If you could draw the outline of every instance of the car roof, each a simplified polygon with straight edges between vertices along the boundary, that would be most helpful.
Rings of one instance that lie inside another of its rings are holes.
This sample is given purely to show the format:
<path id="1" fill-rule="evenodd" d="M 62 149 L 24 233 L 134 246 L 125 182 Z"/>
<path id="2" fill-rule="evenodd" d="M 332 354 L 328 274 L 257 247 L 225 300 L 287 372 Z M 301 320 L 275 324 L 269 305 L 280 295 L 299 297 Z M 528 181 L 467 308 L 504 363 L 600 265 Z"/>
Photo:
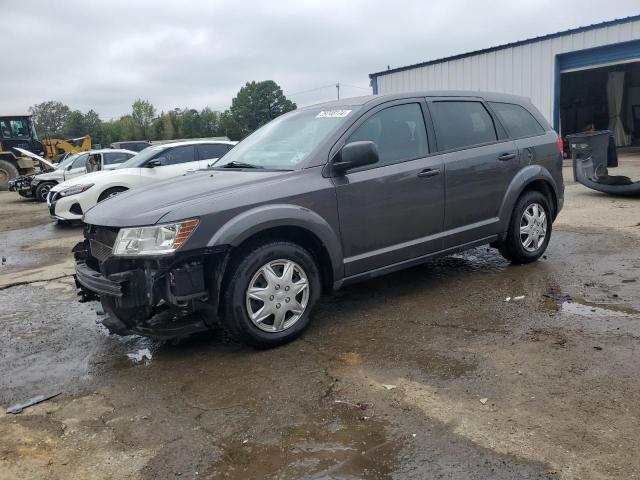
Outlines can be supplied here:
<path id="1" fill-rule="evenodd" d="M 416 91 L 399 93 L 382 95 L 371 95 L 347 98 L 316 104 L 301 108 L 301 110 L 319 108 L 325 108 L 329 107 L 334 108 L 350 106 L 362 106 L 366 105 L 371 106 L 390 101 L 418 97 L 479 97 L 489 101 L 500 101 L 521 104 L 528 104 L 532 102 L 527 97 L 494 92 L 453 90 L 437 90 L 433 91 Z"/>
<path id="2" fill-rule="evenodd" d="M 138 152 L 133 151 L 125 149 L 116 149 L 106 148 L 104 149 L 93 149 L 88 151 L 89 154 L 104 153 L 110 153 L 117 152 L 128 153 L 137 154 Z M 83 152 L 77 152 L 80 153 L 85 153 Z"/>
<path id="3" fill-rule="evenodd" d="M 239 143 L 235 141 L 221 140 L 193 140 L 191 141 L 186 141 L 172 142 L 156 144 L 152 145 L 154 147 L 170 147 L 191 145 L 204 144 L 221 144 L 234 145 Z"/>

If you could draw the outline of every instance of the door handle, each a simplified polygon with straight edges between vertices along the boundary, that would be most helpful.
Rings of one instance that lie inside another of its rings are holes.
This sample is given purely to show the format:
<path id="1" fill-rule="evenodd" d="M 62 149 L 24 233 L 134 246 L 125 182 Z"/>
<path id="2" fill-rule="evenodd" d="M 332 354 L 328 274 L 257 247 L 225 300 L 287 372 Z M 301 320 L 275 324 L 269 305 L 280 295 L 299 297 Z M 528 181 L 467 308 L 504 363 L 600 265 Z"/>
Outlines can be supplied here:
<path id="1" fill-rule="evenodd" d="M 418 177 L 423 178 L 428 178 L 436 176 L 440 174 L 442 170 L 438 169 L 432 169 L 428 168 L 423 170 L 417 174 Z"/>
<path id="2" fill-rule="evenodd" d="M 505 153 L 501 155 L 498 158 L 499 161 L 508 161 L 513 159 L 517 156 L 516 155 L 515 153 Z"/>

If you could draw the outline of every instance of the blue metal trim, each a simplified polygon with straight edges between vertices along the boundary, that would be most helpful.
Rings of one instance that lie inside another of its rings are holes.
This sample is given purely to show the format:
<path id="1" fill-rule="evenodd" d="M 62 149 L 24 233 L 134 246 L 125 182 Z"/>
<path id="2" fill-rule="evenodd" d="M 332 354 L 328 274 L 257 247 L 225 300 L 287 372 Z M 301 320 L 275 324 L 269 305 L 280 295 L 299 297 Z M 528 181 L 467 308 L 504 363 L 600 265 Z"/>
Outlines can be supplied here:
<path id="1" fill-rule="evenodd" d="M 633 41 L 624 42 L 565 53 L 558 55 L 559 67 L 559 71 L 570 69 L 592 66 L 620 61 L 636 59 L 640 59 L 640 40 L 631 40 Z"/>
<path id="2" fill-rule="evenodd" d="M 554 130 L 558 133 L 560 133 L 560 104 L 561 84 L 560 61 L 557 54 L 555 58 L 554 79 L 554 94 L 553 113 L 553 117 L 552 121 Z"/>
<path id="3" fill-rule="evenodd" d="M 450 61 L 491 52 L 504 49 L 538 42 L 563 36 L 592 30 L 631 22 L 640 20 L 640 15 L 636 15 L 576 28 L 541 36 L 479 50 L 419 63 L 387 70 L 372 73 L 368 75 L 372 79 L 378 76 L 409 70 L 417 68 Z"/>

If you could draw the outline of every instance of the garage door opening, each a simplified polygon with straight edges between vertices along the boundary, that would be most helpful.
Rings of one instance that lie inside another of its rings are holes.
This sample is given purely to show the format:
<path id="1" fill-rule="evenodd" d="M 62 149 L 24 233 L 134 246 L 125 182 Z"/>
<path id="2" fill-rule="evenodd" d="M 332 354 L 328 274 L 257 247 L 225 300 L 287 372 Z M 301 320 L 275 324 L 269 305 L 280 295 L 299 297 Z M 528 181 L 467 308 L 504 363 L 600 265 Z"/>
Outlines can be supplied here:
<path id="1" fill-rule="evenodd" d="M 560 130 L 563 135 L 593 130 L 612 130 L 617 147 L 640 146 L 640 61 L 629 63 L 624 63 L 597 68 L 578 69 L 561 73 L 560 96 Z"/>

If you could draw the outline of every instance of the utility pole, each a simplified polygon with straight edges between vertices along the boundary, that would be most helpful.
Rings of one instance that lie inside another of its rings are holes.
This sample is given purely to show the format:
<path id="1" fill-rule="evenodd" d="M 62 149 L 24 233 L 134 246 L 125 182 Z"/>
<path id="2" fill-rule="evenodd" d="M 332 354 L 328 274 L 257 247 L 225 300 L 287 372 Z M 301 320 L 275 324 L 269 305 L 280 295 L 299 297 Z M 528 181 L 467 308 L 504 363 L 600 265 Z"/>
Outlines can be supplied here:
<path id="1" fill-rule="evenodd" d="M 339 101 L 340 97 L 340 84 L 338 83 L 336 83 L 337 94 L 337 98 Z"/>

